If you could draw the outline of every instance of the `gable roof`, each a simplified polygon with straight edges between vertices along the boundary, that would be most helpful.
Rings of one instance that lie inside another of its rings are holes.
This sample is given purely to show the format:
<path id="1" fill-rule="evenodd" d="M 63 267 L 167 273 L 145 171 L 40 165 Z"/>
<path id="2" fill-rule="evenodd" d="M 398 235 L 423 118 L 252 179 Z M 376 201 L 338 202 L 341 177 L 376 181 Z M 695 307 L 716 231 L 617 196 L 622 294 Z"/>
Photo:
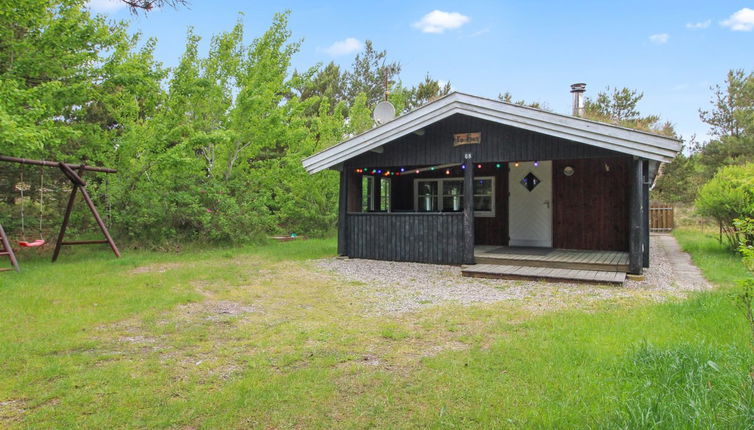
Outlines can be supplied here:
<path id="1" fill-rule="evenodd" d="M 457 92 L 453 92 L 384 124 L 328 148 L 303 160 L 303 167 L 310 173 L 315 173 L 335 166 L 347 160 L 377 148 L 396 139 L 456 114 L 462 114 L 510 126 L 639 157 L 660 162 L 670 162 L 681 149 L 680 141 L 674 138 L 609 124 L 475 96 Z"/>

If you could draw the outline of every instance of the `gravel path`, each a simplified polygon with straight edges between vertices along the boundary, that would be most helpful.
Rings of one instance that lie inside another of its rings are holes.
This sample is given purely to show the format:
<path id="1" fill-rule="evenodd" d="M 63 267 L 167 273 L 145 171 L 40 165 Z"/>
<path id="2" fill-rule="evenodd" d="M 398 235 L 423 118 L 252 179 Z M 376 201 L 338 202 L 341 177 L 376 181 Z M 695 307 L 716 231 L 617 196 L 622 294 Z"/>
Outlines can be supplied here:
<path id="1" fill-rule="evenodd" d="M 460 267 L 453 266 L 371 260 L 330 258 L 314 261 L 317 267 L 349 282 L 342 293 L 352 296 L 357 295 L 365 304 L 369 313 L 384 314 L 404 313 L 444 303 L 456 303 L 464 305 L 505 301 L 514 302 L 529 309 L 546 311 L 577 305 L 585 305 L 600 300 L 637 298 L 659 301 L 672 297 L 682 297 L 688 291 L 710 288 L 706 282 L 687 283 L 683 277 L 676 274 L 666 249 L 658 240 L 653 240 L 650 251 L 652 267 L 645 269 L 645 281 L 626 281 L 623 286 L 606 286 L 600 285 L 501 280 L 462 277 Z"/>

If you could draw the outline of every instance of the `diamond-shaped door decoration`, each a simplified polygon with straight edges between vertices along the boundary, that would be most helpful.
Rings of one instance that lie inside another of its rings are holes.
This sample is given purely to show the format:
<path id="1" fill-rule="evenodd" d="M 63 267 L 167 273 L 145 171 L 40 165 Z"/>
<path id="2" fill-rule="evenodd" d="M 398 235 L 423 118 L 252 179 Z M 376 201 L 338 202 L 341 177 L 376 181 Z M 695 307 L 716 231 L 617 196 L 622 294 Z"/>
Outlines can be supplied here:
<path id="1" fill-rule="evenodd" d="M 519 182 L 530 192 L 541 182 L 532 172 L 530 172 Z"/>

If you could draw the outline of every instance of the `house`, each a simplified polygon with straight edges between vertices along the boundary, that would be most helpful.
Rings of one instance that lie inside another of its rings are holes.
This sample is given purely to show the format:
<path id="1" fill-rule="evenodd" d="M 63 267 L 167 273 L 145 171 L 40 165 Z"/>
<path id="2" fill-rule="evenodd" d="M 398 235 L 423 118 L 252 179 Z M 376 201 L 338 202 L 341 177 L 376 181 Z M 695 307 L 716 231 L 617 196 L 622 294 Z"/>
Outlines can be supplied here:
<path id="1" fill-rule="evenodd" d="M 624 272 L 639 274 L 649 265 L 648 193 L 661 163 L 671 161 L 681 148 L 680 142 L 673 138 L 485 98 L 455 92 L 302 160 L 305 169 L 312 174 L 329 168 L 340 171 L 338 253 L 343 256 L 383 260 L 470 265 L 490 256 L 484 252 L 496 250 L 506 253 L 522 250 L 524 255 L 538 255 L 537 250 L 569 250 L 588 251 L 614 262 L 625 256 Z M 575 110 L 583 109 L 583 83 L 572 86 Z"/>

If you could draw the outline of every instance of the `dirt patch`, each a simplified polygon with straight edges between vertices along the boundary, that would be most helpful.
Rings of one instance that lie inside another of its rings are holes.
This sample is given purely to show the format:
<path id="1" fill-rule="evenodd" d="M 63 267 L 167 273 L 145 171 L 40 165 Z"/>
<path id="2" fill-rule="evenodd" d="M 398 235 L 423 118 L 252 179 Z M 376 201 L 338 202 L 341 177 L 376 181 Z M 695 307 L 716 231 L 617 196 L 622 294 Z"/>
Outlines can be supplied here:
<path id="1" fill-rule="evenodd" d="M 195 320 L 198 318 L 210 321 L 219 321 L 228 319 L 246 314 L 263 312 L 260 306 L 247 305 L 232 301 L 223 300 L 219 301 L 210 300 L 206 300 L 201 302 L 192 303 L 178 307 L 175 313 L 177 318 L 183 320 Z"/>
<path id="2" fill-rule="evenodd" d="M 13 399 L 11 400 L 0 401 L 0 424 L 9 424 L 21 422 L 28 408 L 25 400 L 17 399 Z"/>
<path id="3" fill-rule="evenodd" d="M 183 263 L 157 263 L 144 266 L 137 267 L 128 272 L 132 274 L 157 273 L 163 273 L 172 270 L 180 268 L 186 265 Z"/>
<path id="4" fill-rule="evenodd" d="M 421 357 L 432 357 L 440 354 L 447 351 L 463 351 L 469 349 L 469 345 L 465 343 L 457 341 L 449 341 L 444 344 L 432 346 L 426 349 L 421 353 Z"/>

